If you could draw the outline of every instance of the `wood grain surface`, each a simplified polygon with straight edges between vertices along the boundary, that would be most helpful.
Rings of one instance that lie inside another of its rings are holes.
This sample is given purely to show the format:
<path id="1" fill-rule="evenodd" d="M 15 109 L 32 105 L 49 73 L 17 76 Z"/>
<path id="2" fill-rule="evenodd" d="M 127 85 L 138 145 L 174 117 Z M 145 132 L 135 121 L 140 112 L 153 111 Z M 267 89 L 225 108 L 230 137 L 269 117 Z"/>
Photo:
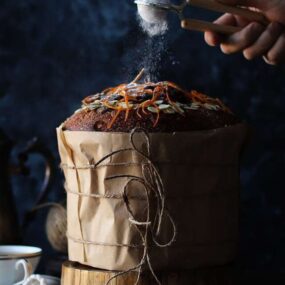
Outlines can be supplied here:
<path id="1" fill-rule="evenodd" d="M 180 272 L 160 272 L 158 275 L 161 281 L 162 285 L 237 285 L 234 272 L 230 266 L 223 267 L 202 269 Z M 62 285 L 105 285 L 108 280 L 116 274 L 116 272 L 107 271 L 96 269 L 76 263 L 67 261 L 62 265 Z M 132 272 L 118 277 L 112 280 L 109 285 L 134 285 L 136 281 L 137 276 L 136 272 Z M 138 285 L 156 285 L 156 283 L 151 276 L 150 273 L 145 272 L 141 277 Z"/>

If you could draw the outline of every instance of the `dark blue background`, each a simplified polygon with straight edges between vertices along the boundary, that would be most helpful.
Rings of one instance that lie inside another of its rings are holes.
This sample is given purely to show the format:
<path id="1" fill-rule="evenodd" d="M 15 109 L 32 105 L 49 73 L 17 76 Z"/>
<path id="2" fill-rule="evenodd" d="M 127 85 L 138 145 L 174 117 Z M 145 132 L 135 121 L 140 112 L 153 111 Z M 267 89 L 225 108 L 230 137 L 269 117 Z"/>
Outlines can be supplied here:
<path id="1" fill-rule="evenodd" d="M 130 80 L 138 71 L 141 66 L 149 62 L 146 56 L 149 51 L 158 49 L 153 47 L 161 44 L 159 38 L 148 39 L 139 29 L 136 19 L 136 10 L 131 0 L 47 0 L 1 0 L 0 7 L 0 126 L 12 139 L 20 144 L 34 136 L 39 136 L 52 150 L 57 158 L 55 128 L 78 107 L 82 98 L 106 87 Z M 177 19 L 172 19 L 170 31 L 165 37 L 166 43 L 160 49 L 165 50 L 157 61 L 159 68 L 157 78 L 175 81 L 188 89 L 193 88 L 222 99 L 241 117 L 253 127 L 252 141 L 245 155 L 242 168 L 241 245 L 240 264 L 247 269 L 283 271 L 285 263 L 285 192 L 284 182 L 285 158 L 284 146 L 285 140 L 285 68 L 267 66 L 262 60 L 247 62 L 241 55 L 225 56 L 216 48 L 211 48 L 205 45 L 201 34 L 180 30 Z M 29 208 L 35 196 L 35 189 L 39 188 L 43 162 L 34 157 L 29 163 L 35 173 L 29 178 L 17 177 L 12 180 L 20 211 Z M 25 242 L 42 246 L 50 250 L 44 237 L 44 225 L 38 221 L 44 219 L 44 213 L 40 219 L 33 223 L 25 238 Z M 63 197 L 62 179 L 58 170 L 57 181 L 49 198 L 56 199 Z M 200 11 L 194 12 L 195 16 L 211 16 Z"/>

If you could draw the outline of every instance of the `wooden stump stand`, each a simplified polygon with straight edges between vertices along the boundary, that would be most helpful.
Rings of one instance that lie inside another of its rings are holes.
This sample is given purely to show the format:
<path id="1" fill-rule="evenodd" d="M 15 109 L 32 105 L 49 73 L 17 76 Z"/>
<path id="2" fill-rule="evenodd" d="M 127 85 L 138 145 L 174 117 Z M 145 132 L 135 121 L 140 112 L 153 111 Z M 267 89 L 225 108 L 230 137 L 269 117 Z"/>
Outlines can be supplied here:
<path id="1" fill-rule="evenodd" d="M 173 273 L 167 272 L 159 273 L 158 275 L 161 281 L 162 285 L 234 285 L 238 284 L 232 267 L 229 266 L 215 268 L 201 269 Z M 96 269 L 76 263 L 67 261 L 62 265 L 62 276 L 61 285 L 105 285 L 108 280 L 116 274 L 116 272 L 107 271 Z M 112 280 L 109 285 L 134 285 L 138 275 L 134 272 L 132 272 L 118 277 Z M 143 273 L 138 284 L 139 285 L 157 285 L 149 273 Z"/>

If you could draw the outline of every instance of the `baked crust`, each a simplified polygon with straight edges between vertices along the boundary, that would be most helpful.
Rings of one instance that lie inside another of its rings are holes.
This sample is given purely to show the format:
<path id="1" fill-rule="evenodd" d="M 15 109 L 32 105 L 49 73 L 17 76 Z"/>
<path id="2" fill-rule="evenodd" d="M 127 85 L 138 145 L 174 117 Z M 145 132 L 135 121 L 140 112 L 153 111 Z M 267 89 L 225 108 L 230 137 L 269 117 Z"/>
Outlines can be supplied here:
<path id="1" fill-rule="evenodd" d="M 241 122 L 220 100 L 209 97 L 196 91 L 189 92 L 170 82 L 147 83 L 139 84 L 133 82 L 129 84 L 123 84 L 116 87 L 107 89 L 100 93 L 89 96 L 83 100 L 82 108 L 76 111 L 64 124 L 64 129 L 71 131 L 92 131 L 115 132 L 129 132 L 136 127 L 143 128 L 150 132 L 166 132 L 204 130 L 219 128 L 233 125 Z"/>

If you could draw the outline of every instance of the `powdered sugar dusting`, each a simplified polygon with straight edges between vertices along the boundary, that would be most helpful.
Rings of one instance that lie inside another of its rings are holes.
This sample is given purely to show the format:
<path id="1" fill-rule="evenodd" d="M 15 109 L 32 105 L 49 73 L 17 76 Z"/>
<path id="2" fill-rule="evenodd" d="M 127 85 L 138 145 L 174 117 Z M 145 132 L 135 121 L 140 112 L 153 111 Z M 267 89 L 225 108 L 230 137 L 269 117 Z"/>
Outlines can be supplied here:
<path id="1" fill-rule="evenodd" d="M 168 28 L 168 24 L 167 20 L 164 20 L 159 22 L 151 23 L 144 20 L 138 15 L 138 19 L 141 27 L 144 32 L 148 34 L 148 36 L 152 37 L 154 36 L 163 35 L 167 32 Z"/>
<path id="2" fill-rule="evenodd" d="M 167 42 L 164 36 L 158 36 L 154 37 L 151 37 L 147 38 L 144 45 L 142 51 L 141 49 L 142 54 L 140 64 L 140 69 L 143 68 L 145 69 L 145 80 L 148 81 L 158 81 L 160 78 L 160 70 L 162 69 L 165 58 L 166 57 L 168 53 Z"/>

